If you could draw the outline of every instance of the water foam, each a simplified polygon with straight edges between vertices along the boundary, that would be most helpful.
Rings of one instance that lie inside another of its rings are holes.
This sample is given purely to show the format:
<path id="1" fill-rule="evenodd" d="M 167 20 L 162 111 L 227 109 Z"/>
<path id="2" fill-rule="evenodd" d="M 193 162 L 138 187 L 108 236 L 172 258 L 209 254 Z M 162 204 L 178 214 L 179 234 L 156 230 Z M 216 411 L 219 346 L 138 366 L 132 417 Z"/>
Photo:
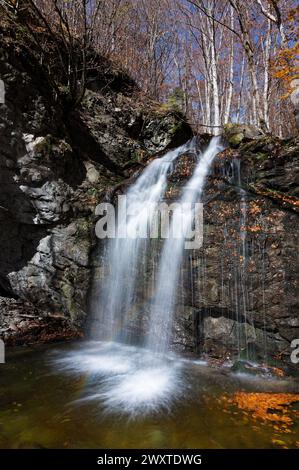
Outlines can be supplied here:
<path id="1" fill-rule="evenodd" d="M 157 411 L 163 408 L 169 410 L 174 402 L 182 395 L 183 385 L 181 370 L 182 365 L 175 355 L 161 357 L 145 349 L 116 343 L 88 342 L 64 356 L 53 359 L 55 368 L 64 373 L 73 374 L 84 374 L 86 378 L 86 384 L 80 399 L 76 400 L 75 404 L 96 401 L 108 412 L 124 413 L 131 417 L 142 415 Z"/>

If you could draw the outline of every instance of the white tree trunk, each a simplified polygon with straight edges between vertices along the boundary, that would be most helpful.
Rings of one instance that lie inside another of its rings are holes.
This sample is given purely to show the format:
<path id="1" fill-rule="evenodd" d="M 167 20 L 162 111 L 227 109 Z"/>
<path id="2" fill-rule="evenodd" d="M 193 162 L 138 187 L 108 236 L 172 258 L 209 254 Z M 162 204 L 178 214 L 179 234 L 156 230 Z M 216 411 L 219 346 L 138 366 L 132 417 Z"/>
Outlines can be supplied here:
<path id="1" fill-rule="evenodd" d="M 237 110 L 236 120 L 239 124 L 240 120 L 241 111 L 242 99 L 243 87 L 244 83 L 245 67 L 245 57 L 244 53 L 243 53 L 241 69 L 240 84 L 240 88 L 238 97 Z"/>
<path id="2" fill-rule="evenodd" d="M 220 108 L 220 102 L 218 82 L 218 76 L 217 63 L 215 41 L 214 20 L 209 18 L 207 20 L 208 32 L 209 40 L 211 41 L 210 54 L 211 79 L 212 85 L 212 93 L 213 113 L 213 117 L 212 132 L 214 135 L 218 135 L 221 129 Z M 211 8 L 207 11 L 212 14 Z"/>
<path id="3" fill-rule="evenodd" d="M 257 74 L 257 67 L 255 62 L 254 45 L 251 38 L 249 31 L 249 22 L 248 13 L 245 5 L 239 0 L 229 0 L 231 4 L 235 10 L 237 15 L 240 27 L 241 33 L 241 39 L 244 50 L 247 58 L 248 66 L 248 71 L 251 79 L 252 89 L 252 99 L 253 117 L 255 125 L 256 123 L 258 126 L 263 119 L 263 113 L 261 112 L 260 101 L 260 94 L 258 85 Z"/>
<path id="4" fill-rule="evenodd" d="M 269 72 L 270 62 L 271 38 L 271 21 L 272 20 L 268 19 L 268 26 L 267 33 L 264 50 L 264 77 L 263 98 L 263 102 L 264 120 L 267 131 L 270 127 L 269 114 L 269 82 L 270 76 Z"/>
<path id="5" fill-rule="evenodd" d="M 227 124 L 229 120 L 233 93 L 234 68 L 234 38 L 232 35 L 231 39 L 230 48 L 230 62 L 229 79 L 226 104 L 224 112 L 223 119 L 224 124 Z M 233 7 L 231 7 L 230 12 L 230 26 L 233 30 L 234 28 L 234 11 Z"/>

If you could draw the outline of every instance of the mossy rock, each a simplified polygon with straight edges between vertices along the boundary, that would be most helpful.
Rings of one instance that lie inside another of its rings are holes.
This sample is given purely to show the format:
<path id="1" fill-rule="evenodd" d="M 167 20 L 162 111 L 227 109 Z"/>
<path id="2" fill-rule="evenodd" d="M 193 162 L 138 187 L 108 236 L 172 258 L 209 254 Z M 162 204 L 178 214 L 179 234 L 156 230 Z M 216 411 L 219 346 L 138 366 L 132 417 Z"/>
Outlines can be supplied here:
<path id="1" fill-rule="evenodd" d="M 61 283 L 61 291 L 64 297 L 65 304 L 69 314 L 72 320 L 76 320 L 79 315 L 75 300 L 74 299 L 74 287 L 66 280 Z"/>
<path id="2" fill-rule="evenodd" d="M 92 227 L 92 221 L 89 219 L 85 219 L 81 218 L 83 219 L 78 219 L 76 222 L 76 238 L 77 240 L 84 239 L 84 240 L 89 238 Z"/>
<path id="3" fill-rule="evenodd" d="M 234 134 L 228 139 L 229 144 L 233 147 L 238 147 L 240 145 L 244 138 L 244 135 L 241 131 L 240 133 Z"/>
<path id="4" fill-rule="evenodd" d="M 224 136 L 230 145 L 234 148 L 240 146 L 241 143 L 249 140 L 261 138 L 263 135 L 262 131 L 258 128 L 256 126 L 243 124 L 227 123 L 229 124 L 224 125 Z"/>
<path id="5" fill-rule="evenodd" d="M 41 138 L 39 142 L 35 144 L 35 145 L 34 149 L 37 154 L 40 154 L 40 156 L 48 155 L 52 150 L 52 146 L 54 145 L 54 138 L 50 135 L 44 136 L 46 137 Z"/>

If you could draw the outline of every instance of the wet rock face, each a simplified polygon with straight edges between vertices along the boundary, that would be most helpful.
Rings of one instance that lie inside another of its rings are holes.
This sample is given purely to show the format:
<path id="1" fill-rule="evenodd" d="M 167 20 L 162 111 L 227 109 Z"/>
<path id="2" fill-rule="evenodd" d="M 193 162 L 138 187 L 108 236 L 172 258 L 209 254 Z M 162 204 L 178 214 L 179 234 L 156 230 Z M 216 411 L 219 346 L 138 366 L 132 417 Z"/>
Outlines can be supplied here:
<path id="1" fill-rule="evenodd" d="M 174 346 L 178 341 L 177 332 L 179 329 L 187 350 L 197 349 L 201 354 L 222 358 L 238 356 L 262 360 L 275 357 L 284 357 L 290 363 L 290 342 L 299 336 L 297 282 L 295 253 L 298 242 L 298 189 L 296 185 L 298 170 L 299 140 L 282 142 L 278 140 L 260 136 L 243 143 L 235 150 L 227 149 L 216 160 L 207 185 L 204 198 L 204 241 L 202 249 L 185 253 L 184 274 L 181 281 L 182 294 L 179 299 L 188 312 L 193 307 L 193 327 L 190 334 L 190 320 L 185 321 L 181 305 L 176 315 Z"/>
<path id="2" fill-rule="evenodd" d="M 298 242 L 297 187 L 299 140 L 285 141 L 261 135 L 252 139 L 248 139 L 235 149 L 228 148 L 216 158 L 207 182 L 204 195 L 204 231 L 203 246 L 197 250 L 185 250 L 178 286 L 171 348 L 176 351 L 194 353 L 223 360 L 239 358 L 256 360 L 262 363 L 283 357 L 290 366 L 291 340 L 299 337 L 296 261 L 295 255 Z M 151 242 L 149 269 L 138 278 L 136 301 L 128 327 L 131 337 L 143 338 L 148 330 L 155 283 L 163 241 L 159 239 Z M 170 203 L 178 200 L 184 186 L 194 171 L 197 159 L 191 152 L 178 158 L 169 177 L 165 199 Z M 104 261 L 96 266 L 98 286 L 100 284 Z"/>
<path id="3" fill-rule="evenodd" d="M 116 72 L 104 80 L 98 70 L 97 77 L 93 76 L 92 84 L 79 108 L 70 112 L 55 96 L 40 63 L 30 54 L 30 49 L 20 43 L 18 48 L 11 36 L 5 37 L 6 49 L 0 51 L 0 76 L 5 86 L 5 103 L 0 103 L 0 336 L 11 344 L 67 338 L 81 335 L 87 314 L 88 293 L 92 268 L 90 258 L 95 245 L 94 226 L 94 213 L 96 205 L 102 201 L 109 189 L 130 177 L 131 168 L 142 167 L 141 161 L 149 157 L 150 151 L 159 152 L 187 141 L 191 133 L 190 126 L 181 126 L 181 118 L 171 114 L 158 116 L 154 111 L 144 110 L 136 104 L 138 89 L 130 78 Z M 4 29 L 0 36 L 5 36 Z"/>

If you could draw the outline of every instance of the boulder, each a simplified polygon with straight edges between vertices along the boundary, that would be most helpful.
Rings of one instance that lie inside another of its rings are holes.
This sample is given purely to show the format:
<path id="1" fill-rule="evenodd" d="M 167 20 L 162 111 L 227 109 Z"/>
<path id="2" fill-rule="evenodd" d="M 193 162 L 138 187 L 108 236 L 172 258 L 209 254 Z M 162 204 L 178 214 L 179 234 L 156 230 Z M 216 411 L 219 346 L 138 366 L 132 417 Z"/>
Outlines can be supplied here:
<path id="1" fill-rule="evenodd" d="M 239 146 L 242 142 L 247 141 L 253 139 L 257 139 L 263 136 L 263 132 L 257 127 L 252 125 L 240 124 L 229 123 L 224 126 L 224 136 L 228 142 L 230 146 L 234 148 Z"/>

